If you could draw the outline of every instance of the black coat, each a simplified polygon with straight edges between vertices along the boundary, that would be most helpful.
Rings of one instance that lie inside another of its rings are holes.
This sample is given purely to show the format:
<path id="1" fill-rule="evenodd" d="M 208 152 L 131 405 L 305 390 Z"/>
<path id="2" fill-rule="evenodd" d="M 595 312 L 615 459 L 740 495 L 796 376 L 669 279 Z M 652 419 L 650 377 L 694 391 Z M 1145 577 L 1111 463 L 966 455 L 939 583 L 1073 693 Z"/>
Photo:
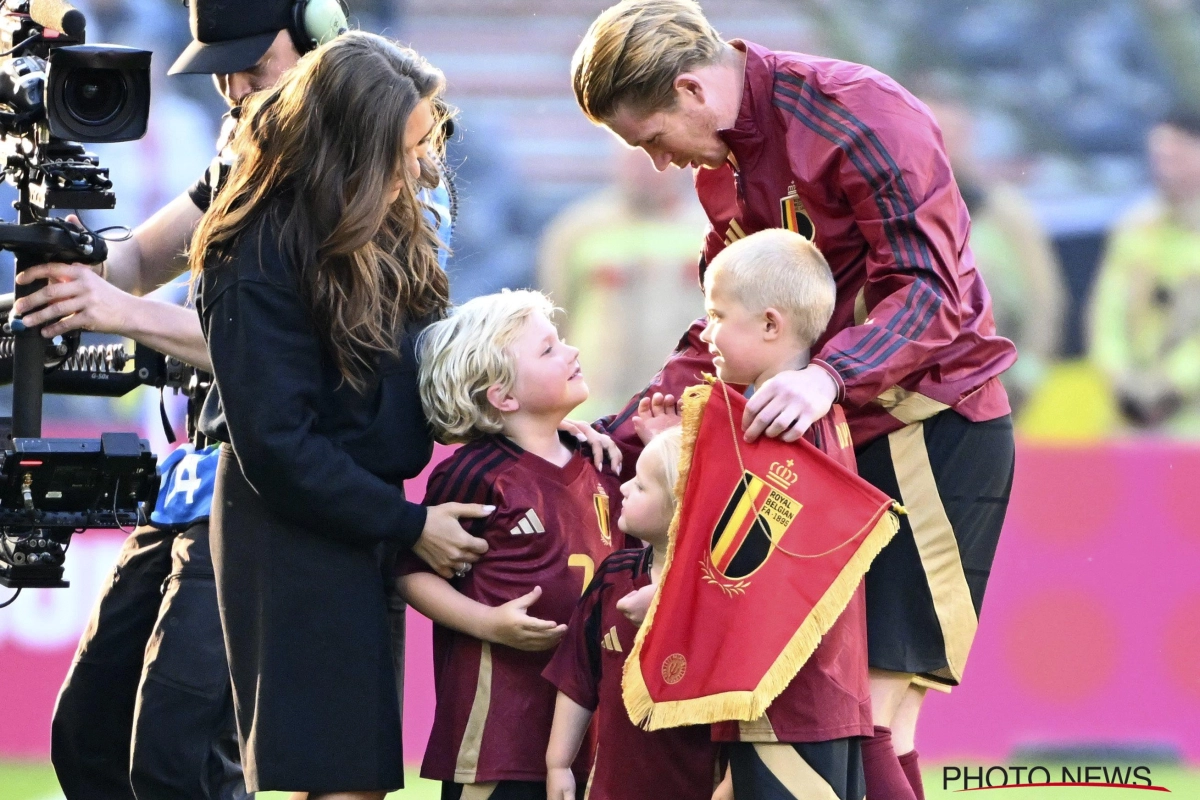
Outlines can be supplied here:
<path id="1" fill-rule="evenodd" d="M 394 790 L 403 784 L 400 717 L 379 551 L 411 548 L 425 523 L 424 507 L 405 501 L 401 481 L 417 476 L 432 455 L 432 440 L 419 403 L 413 340 L 419 326 L 409 326 L 395 352 L 383 359 L 366 392 L 359 393 L 345 383 L 320 342 L 299 291 L 296 275 L 266 225 L 243 235 L 229 259 L 208 267 L 201 280 L 197 300 L 216 378 L 200 426 L 208 436 L 233 445 L 223 447 L 212 514 L 212 550 L 248 790 L 303 791 Z"/>

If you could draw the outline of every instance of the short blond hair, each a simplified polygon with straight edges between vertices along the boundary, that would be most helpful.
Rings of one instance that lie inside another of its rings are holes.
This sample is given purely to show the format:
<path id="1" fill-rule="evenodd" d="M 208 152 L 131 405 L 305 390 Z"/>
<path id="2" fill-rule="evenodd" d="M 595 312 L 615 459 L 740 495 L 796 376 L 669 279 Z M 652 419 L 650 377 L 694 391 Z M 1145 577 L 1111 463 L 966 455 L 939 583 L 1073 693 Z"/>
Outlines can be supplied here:
<path id="1" fill-rule="evenodd" d="M 656 435 L 643 449 L 642 456 L 652 453 L 658 455 L 662 468 L 662 472 L 658 477 L 662 482 L 668 502 L 674 507 L 676 499 L 674 493 L 679 475 L 679 464 L 682 448 L 682 427 L 677 425 Z"/>
<path id="2" fill-rule="evenodd" d="M 432 324 L 422 332 L 417 345 L 419 366 L 418 383 L 422 405 L 427 419 L 438 441 L 445 443 L 465 442 L 502 431 L 503 415 L 487 399 L 487 390 L 497 383 L 506 391 L 511 390 L 516 380 L 516 360 L 510 348 L 528 320 L 538 312 L 551 319 L 557 310 L 546 295 L 532 290 L 505 291 L 478 297 L 456 308 L 448 318 Z"/>
<path id="3" fill-rule="evenodd" d="M 728 47 L 704 16 L 698 3 L 693 0 L 625 0 L 602 12 L 591 25 L 573 57 L 571 69 L 574 93 L 581 109 L 594 122 L 603 124 L 612 119 L 619 105 L 627 104 L 642 114 L 672 108 L 675 103 L 674 81 L 681 73 L 718 62 Z"/>
<path id="4" fill-rule="evenodd" d="M 815 245 L 803 236 L 784 229 L 769 229 L 752 234 L 729 245 L 716 256 L 706 270 L 704 284 L 706 293 L 710 292 L 717 275 L 725 276 L 727 288 L 744 307 L 756 314 L 772 308 L 785 315 L 794 327 L 796 337 L 802 347 L 811 347 L 824 332 L 832 315 L 836 297 L 836 285 L 827 261 Z"/>

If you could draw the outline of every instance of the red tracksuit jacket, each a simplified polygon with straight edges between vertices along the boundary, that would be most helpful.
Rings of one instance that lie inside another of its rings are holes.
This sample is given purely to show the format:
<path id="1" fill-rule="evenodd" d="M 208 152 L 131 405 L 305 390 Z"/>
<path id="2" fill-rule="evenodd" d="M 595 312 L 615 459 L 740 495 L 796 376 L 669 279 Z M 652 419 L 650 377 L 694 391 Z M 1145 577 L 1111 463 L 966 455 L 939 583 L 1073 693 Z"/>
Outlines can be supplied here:
<path id="1" fill-rule="evenodd" d="M 742 104 L 735 126 L 719 133 L 732 151 L 732 163 L 716 170 L 698 169 L 694 184 L 711 223 L 703 244 L 701 269 L 731 241 L 767 228 L 788 227 L 812 237 L 830 265 L 837 284 L 837 301 L 830 325 L 815 347 L 815 361 L 836 379 L 856 447 L 949 407 L 975 422 L 1009 414 L 1008 398 L 997 377 L 1017 360 L 1014 344 L 996 334 L 990 299 L 968 245 L 969 216 L 951 171 L 939 130 L 928 109 L 893 80 L 867 66 L 787 52 L 773 52 L 751 43 L 734 41 L 747 55 Z M 679 348 L 647 390 L 675 393 L 699 381 L 699 371 L 712 371 L 711 358 L 699 335 L 704 323 L 698 320 L 680 342 Z M 632 451 L 640 449 L 630 421 L 637 397 L 626 411 L 608 420 L 605 428 Z"/>

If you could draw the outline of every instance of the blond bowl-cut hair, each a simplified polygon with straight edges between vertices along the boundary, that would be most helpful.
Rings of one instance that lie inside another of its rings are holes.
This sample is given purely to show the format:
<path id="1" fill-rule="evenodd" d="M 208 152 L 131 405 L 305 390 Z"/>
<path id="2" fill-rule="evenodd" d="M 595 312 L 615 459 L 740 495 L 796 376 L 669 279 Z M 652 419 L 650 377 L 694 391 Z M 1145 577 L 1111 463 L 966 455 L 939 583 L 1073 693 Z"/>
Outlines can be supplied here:
<path id="1" fill-rule="evenodd" d="M 704 284 L 706 293 L 711 292 L 714 281 L 721 276 L 723 288 L 731 293 L 749 312 L 760 313 L 773 307 L 788 319 L 800 346 L 811 348 L 827 327 L 833 312 L 836 296 L 836 285 L 827 261 L 816 246 L 802 235 L 783 229 L 769 229 L 752 234 L 729 245 L 716 256 L 706 270 Z"/>
<path id="2" fill-rule="evenodd" d="M 693 0 L 625 0 L 602 12 L 592 23 L 574 55 L 571 68 L 573 88 L 579 106 L 593 122 L 604 124 L 613 118 L 619 106 L 625 105 L 642 114 L 673 108 L 675 103 L 674 81 L 682 73 L 718 62 L 728 47 L 704 16 L 698 3 Z"/>
<path id="3" fill-rule="evenodd" d="M 676 425 L 656 435 L 644 448 L 640 457 L 644 457 L 648 454 L 654 454 L 658 456 L 662 474 L 656 476 L 662 483 L 668 503 L 673 507 L 676 501 L 674 493 L 679 475 L 679 464 L 682 448 L 682 426 Z"/>
<path id="4" fill-rule="evenodd" d="M 505 391 L 511 390 L 516 380 L 516 361 L 511 346 L 528 320 L 539 312 L 551 319 L 557 310 L 545 294 L 529 290 L 505 291 L 478 297 L 456 308 L 449 317 L 428 326 L 418 340 L 418 387 L 425 415 L 438 441 L 449 444 L 469 441 L 502 431 L 503 415 L 487 399 L 487 390 L 498 383 Z"/>

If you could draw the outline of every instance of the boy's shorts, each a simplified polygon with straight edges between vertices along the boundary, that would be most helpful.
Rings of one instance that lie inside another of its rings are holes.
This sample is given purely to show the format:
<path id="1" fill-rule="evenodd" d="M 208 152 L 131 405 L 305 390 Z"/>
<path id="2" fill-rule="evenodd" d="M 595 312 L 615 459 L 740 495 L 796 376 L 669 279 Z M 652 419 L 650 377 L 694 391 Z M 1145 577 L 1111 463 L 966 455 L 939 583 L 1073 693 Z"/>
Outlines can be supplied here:
<path id="1" fill-rule="evenodd" d="M 546 787 L 545 782 L 511 781 L 500 781 L 488 783 L 462 784 L 447 782 L 442 782 L 441 800 L 547 800 Z M 577 798 L 583 799 L 585 786 L 577 786 Z"/>
<path id="2" fill-rule="evenodd" d="M 855 737 L 812 743 L 764 743 L 738 742 L 724 744 L 729 761 L 735 797 L 739 800 L 863 800 L 865 792 L 860 739 Z"/>
<path id="3" fill-rule="evenodd" d="M 900 517 L 901 529 L 874 561 L 866 576 L 869 665 L 874 668 L 916 675 L 920 685 L 958 686 L 974 636 L 983 597 L 1010 496 L 1014 463 L 1013 427 L 1009 416 L 986 422 L 971 422 L 950 409 L 871 442 L 856 453 L 860 476 L 905 506 L 909 514 Z"/>

